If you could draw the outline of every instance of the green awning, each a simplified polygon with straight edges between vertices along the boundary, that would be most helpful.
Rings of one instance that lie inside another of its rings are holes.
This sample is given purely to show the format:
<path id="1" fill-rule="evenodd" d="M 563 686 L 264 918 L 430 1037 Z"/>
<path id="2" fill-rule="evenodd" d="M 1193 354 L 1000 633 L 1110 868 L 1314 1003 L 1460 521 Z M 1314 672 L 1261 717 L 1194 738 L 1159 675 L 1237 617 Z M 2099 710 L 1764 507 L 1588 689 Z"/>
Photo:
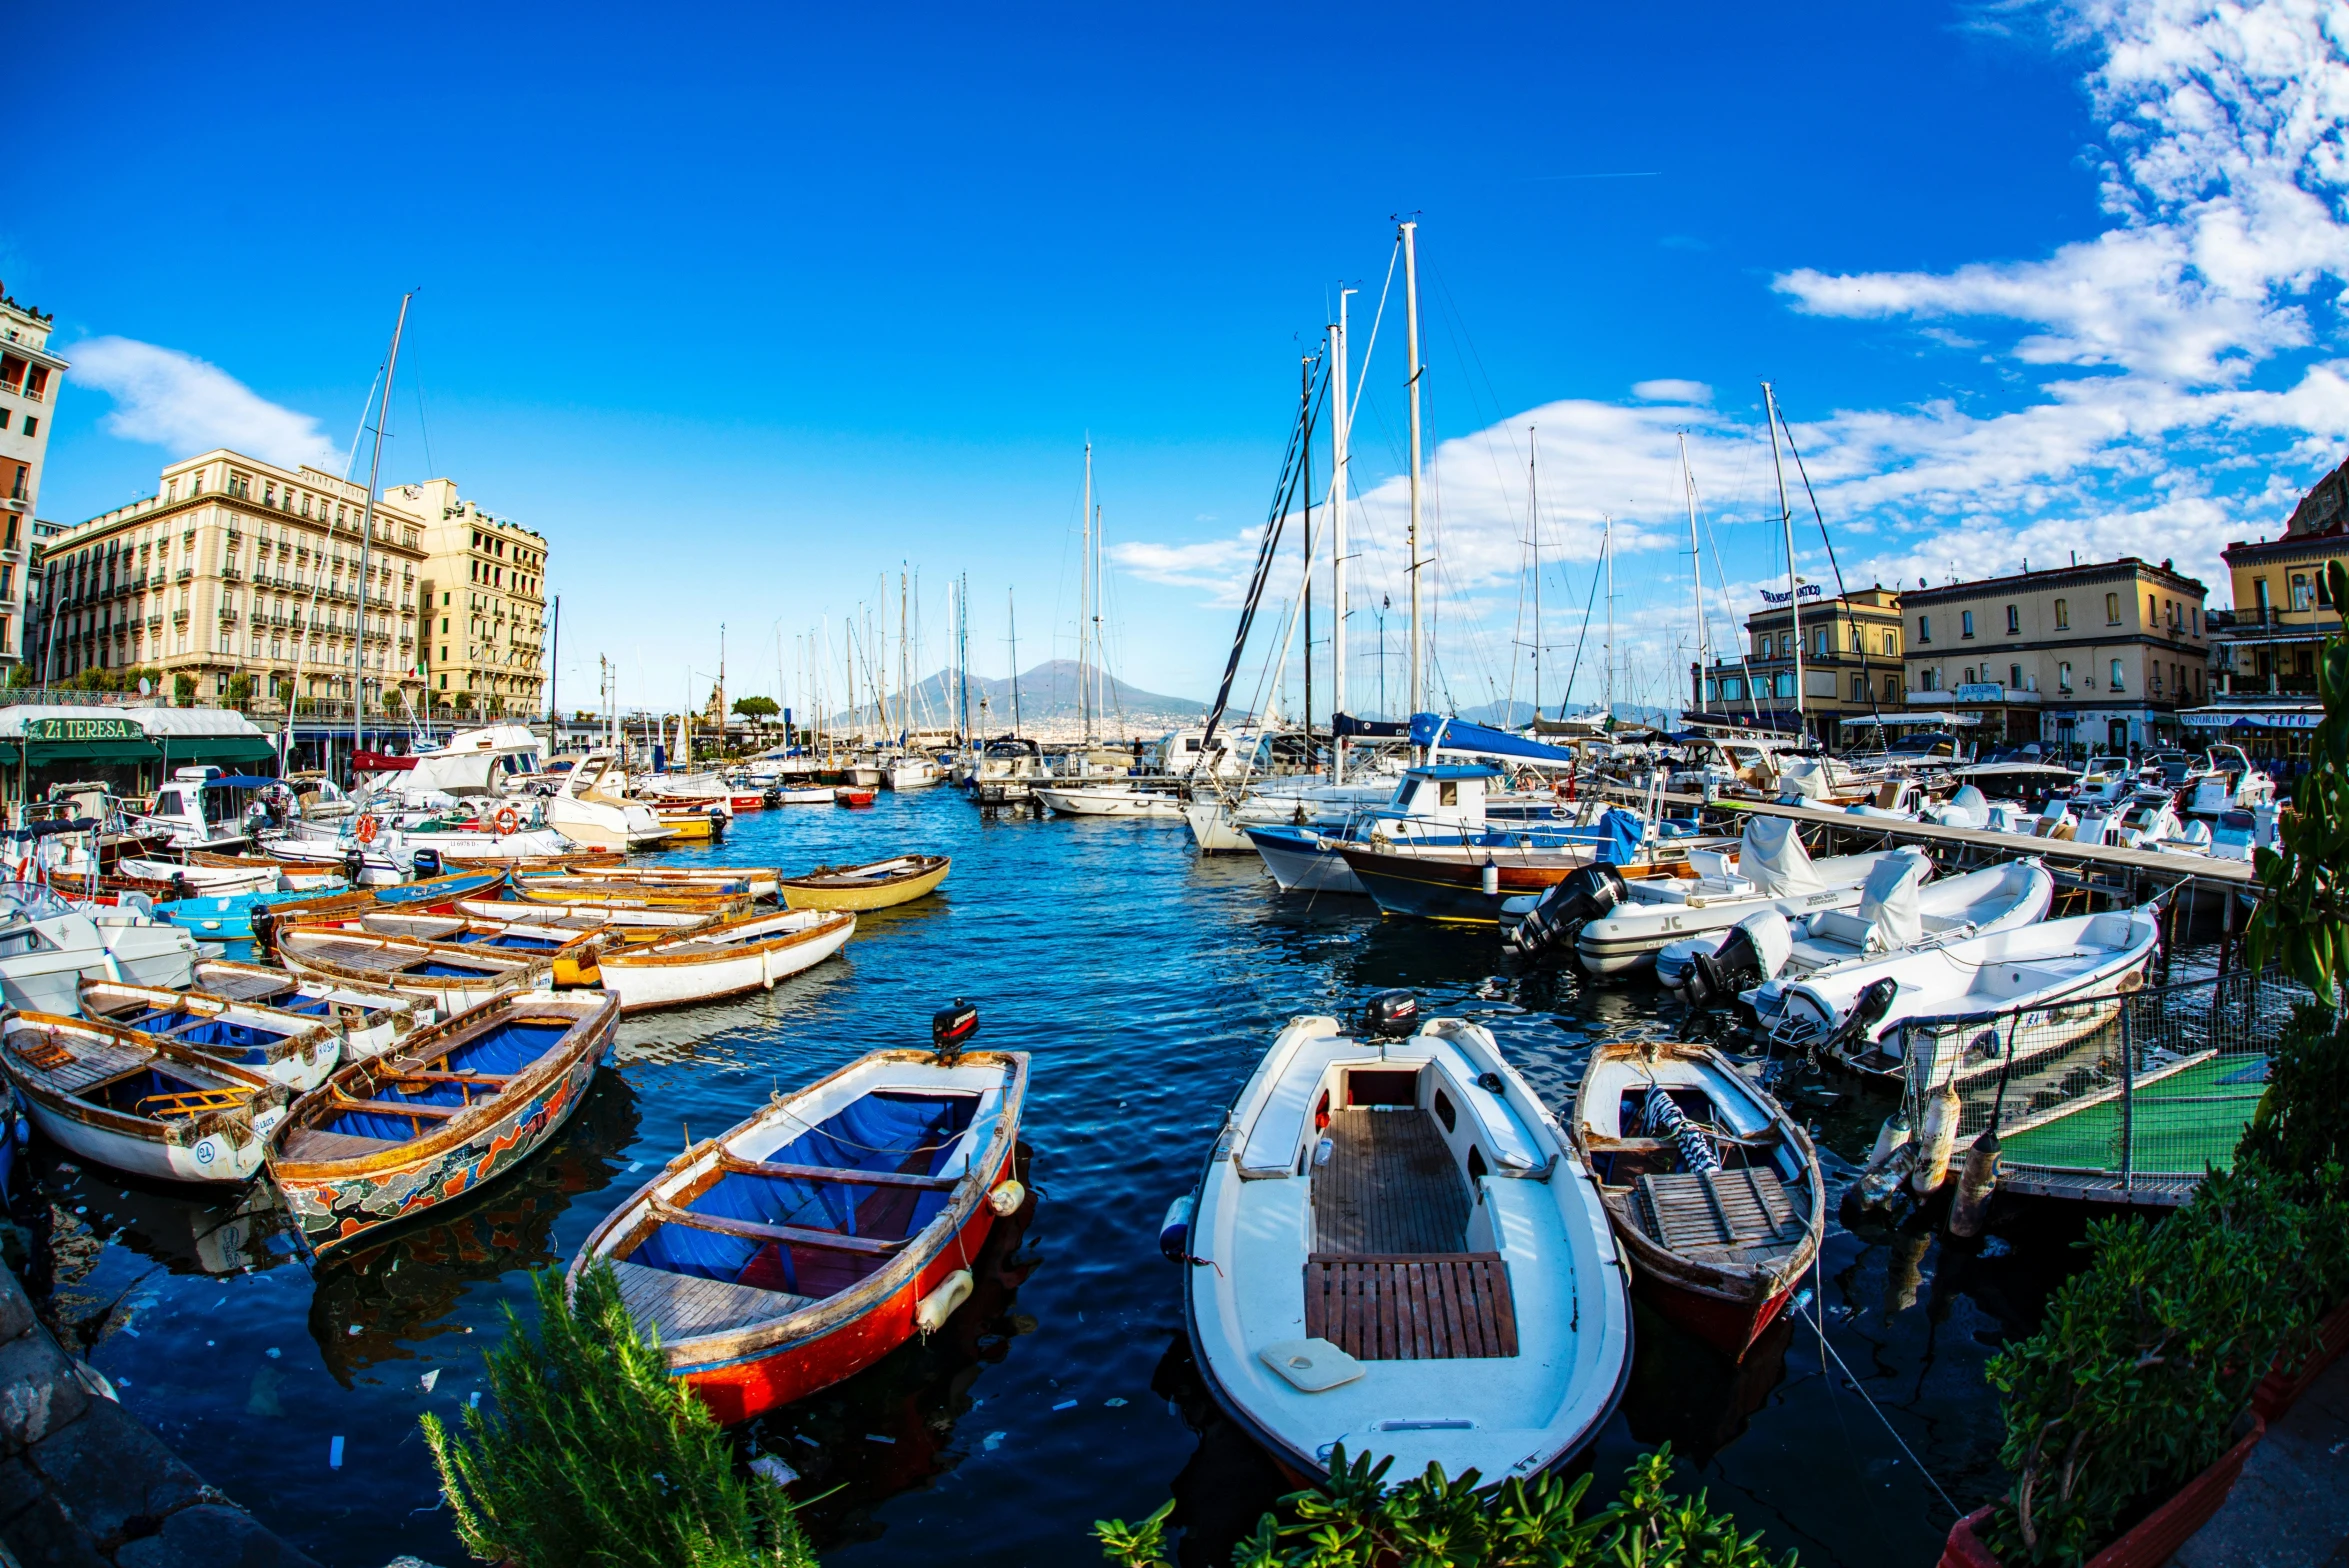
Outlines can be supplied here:
<path id="1" fill-rule="evenodd" d="M 141 763 L 157 761 L 162 755 L 156 746 L 146 741 L 115 740 L 80 742 L 31 742 L 28 760 L 35 766 L 57 762 Z"/>
<path id="2" fill-rule="evenodd" d="M 274 761 L 278 753 L 266 737 L 255 735 L 239 736 L 186 736 L 158 737 L 158 743 L 167 746 L 173 766 L 213 763 Z"/>

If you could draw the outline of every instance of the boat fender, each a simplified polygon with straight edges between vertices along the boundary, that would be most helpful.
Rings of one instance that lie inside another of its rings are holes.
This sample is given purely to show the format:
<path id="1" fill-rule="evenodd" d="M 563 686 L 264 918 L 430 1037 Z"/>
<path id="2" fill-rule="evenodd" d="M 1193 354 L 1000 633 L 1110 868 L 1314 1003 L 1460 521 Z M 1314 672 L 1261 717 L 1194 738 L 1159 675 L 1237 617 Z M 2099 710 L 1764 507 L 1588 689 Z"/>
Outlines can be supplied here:
<path id="1" fill-rule="evenodd" d="M 1945 1082 L 1926 1098 L 1922 1126 L 1919 1130 L 1917 1160 L 1910 1177 L 1911 1192 L 1918 1198 L 1925 1198 L 1936 1192 L 1948 1176 L 1960 1112 L 1960 1099 L 1952 1083 Z"/>
<path id="2" fill-rule="evenodd" d="M 1007 1217 L 1017 1212 L 1026 1201 L 1027 1191 L 1024 1185 L 1015 1179 L 1008 1179 L 993 1188 L 988 1195 L 987 1202 L 993 1213 L 1000 1217 Z"/>
<path id="3" fill-rule="evenodd" d="M 1496 862 L 1489 855 L 1479 871 L 1480 890 L 1485 897 L 1496 897 L 1499 892 L 1499 869 Z"/>
<path id="4" fill-rule="evenodd" d="M 1883 1169 L 1897 1150 L 1909 1143 L 1912 1135 L 1910 1120 L 1906 1108 L 1897 1110 L 1881 1124 L 1866 1169 L 1873 1172 Z"/>
<path id="5" fill-rule="evenodd" d="M 1957 1192 L 1947 1225 L 1953 1236 L 1969 1239 L 1980 1235 L 1995 1188 L 2001 1156 L 2001 1144 L 1994 1126 L 1976 1139 L 1965 1158 Z"/>
<path id="6" fill-rule="evenodd" d="M 1195 1201 L 1192 1195 L 1186 1194 L 1176 1198 L 1169 1206 L 1163 1218 L 1158 1236 L 1158 1246 L 1163 1257 L 1169 1262 L 1182 1263 L 1189 1258 L 1189 1236 Z"/>
<path id="7" fill-rule="evenodd" d="M 915 1315 L 917 1329 L 925 1336 L 937 1332 L 974 1290 L 973 1276 L 968 1269 L 956 1269 L 917 1304 Z"/>

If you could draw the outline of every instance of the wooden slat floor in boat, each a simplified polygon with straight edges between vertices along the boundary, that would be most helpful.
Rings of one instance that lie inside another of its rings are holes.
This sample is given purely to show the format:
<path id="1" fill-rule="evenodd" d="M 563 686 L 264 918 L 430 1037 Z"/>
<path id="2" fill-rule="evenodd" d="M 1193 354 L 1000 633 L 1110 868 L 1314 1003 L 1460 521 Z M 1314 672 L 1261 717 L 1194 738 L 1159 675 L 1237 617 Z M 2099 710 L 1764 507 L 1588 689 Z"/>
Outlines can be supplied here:
<path id="1" fill-rule="evenodd" d="M 301 1163 L 324 1163 L 367 1156 L 398 1145 L 395 1141 L 351 1134 L 335 1133 L 312 1128 L 294 1128 L 287 1133 L 282 1144 L 282 1158 Z"/>
<path id="2" fill-rule="evenodd" d="M 1304 1274 L 1306 1334 L 1328 1340 L 1361 1361 L 1509 1357 L 1519 1352 L 1507 1263 L 1495 1253 L 1441 1253 L 1379 1257 L 1315 1254 L 1308 1258 Z"/>
<path id="3" fill-rule="evenodd" d="M 1463 1253 L 1469 1204 L 1465 1182 L 1431 1117 L 1423 1110 L 1350 1107 L 1334 1110 L 1325 1132 L 1334 1145 L 1329 1161 L 1311 1171 L 1315 1253 L 1373 1255 Z"/>
<path id="4" fill-rule="evenodd" d="M 768 1321 L 813 1304 L 812 1298 L 671 1272 L 616 1259 L 613 1264 L 624 1302 L 637 1320 L 655 1328 L 664 1344 L 689 1336 L 722 1332 Z"/>
<path id="5" fill-rule="evenodd" d="M 291 978 L 254 975 L 199 975 L 194 988 L 206 994 L 236 1001 L 254 1001 L 279 995 L 292 990 Z"/>
<path id="6" fill-rule="evenodd" d="M 72 1094 L 146 1065 L 152 1058 L 148 1052 L 107 1044 L 90 1044 L 76 1040 L 74 1059 L 54 1068 L 36 1069 L 47 1084 L 58 1092 Z"/>
<path id="7" fill-rule="evenodd" d="M 1777 1173 L 1765 1168 L 1751 1167 L 1734 1170 L 1643 1175 L 1637 1181 L 1635 1210 L 1648 1235 L 1673 1252 L 1700 1261 L 1746 1260 L 1791 1246 L 1801 1236 L 1801 1226 Z"/>
<path id="8" fill-rule="evenodd" d="M 294 950 L 302 957 L 350 968 L 388 973 L 404 970 L 424 962 L 424 955 L 372 943 L 326 941 L 298 944 Z"/>

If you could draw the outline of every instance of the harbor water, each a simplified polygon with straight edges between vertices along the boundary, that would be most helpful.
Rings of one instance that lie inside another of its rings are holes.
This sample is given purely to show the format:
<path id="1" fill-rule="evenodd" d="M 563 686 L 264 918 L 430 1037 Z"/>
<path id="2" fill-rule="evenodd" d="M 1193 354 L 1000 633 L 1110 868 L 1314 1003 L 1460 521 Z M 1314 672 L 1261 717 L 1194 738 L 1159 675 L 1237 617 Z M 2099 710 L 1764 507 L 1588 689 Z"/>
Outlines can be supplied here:
<path id="1" fill-rule="evenodd" d="M 942 1333 L 757 1426 L 747 1438 L 797 1469 L 823 1559 L 836 1564 L 1037 1564 L 1097 1561 L 1090 1523 L 1179 1501 L 1185 1562 L 1208 1563 L 1286 1488 L 1263 1456 L 1214 1417 L 1184 1349 L 1179 1275 L 1155 1247 L 1161 1212 L 1192 1184 L 1227 1104 L 1283 1022 L 1298 1013 L 1347 1013 L 1377 989 L 1412 987 L 1426 1011 L 1486 1023 L 1538 1091 L 1563 1111 L 1589 1046 L 1601 1038 L 1680 1035 L 1689 1024 L 1651 981 L 1512 973 L 1491 930 L 1383 922 L 1366 900 L 1279 898 L 1254 857 L 1199 858 L 1179 821 L 988 821 L 944 788 L 881 798 L 870 811 L 798 806 L 741 817 L 724 843 L 663 859 L 807 867 L 926 850 L 955 858 L 940 895 L 865 917 L 844 954 L 762 996 L 624 1021 L 617 1063 L 546 1152 L 457 1211 L 312 1274 L 257 1188 L 239 1198 L 140 1184 L 36 1150 L 37 1198 L 52 1232 L 57 1310 L 129 1408 L 215 1485 L 329 1568 L 376 1568 L 403 1551 L 452 1568 L 462 1560 L 416 1420 L 430 1410 L 453 1422 L 483 1389 L 481 1355 L 528 1304 L 530 1271 L 566 1262 L 598 1220 L 680 1148 L 869 1049 L 926 1044 L 929 1013 L 959 995 L 981 1008 L 980 1044 L 1034 1053 L 1023 1137 L 1040 1201 L 1023 1235 L 998 1240 L 978 1294 Z M 2045 1208 L 2006 1219 L 1986 1245 L 1961 1248 L 1918 1234 L 1831 1232 L 1810 1316 L 1782 1323 L 1736 1368 L 1642 1308 L 1631 1385 L 1592 1453 L 1600 1504 L 1633 1453 L 1669 1440 L 1685 1479 L 1810 1566 L 1931 1562 L 1953 1516 L 1941 1492 L 1970 1508 L 1998 1487 L 1999 1421 L 1982 1367 L 2005 1339 L 2032 1329 L 2048 1288 L 2077 1262 L 2078 1216 Z M 1788 1093 L 1830 1154 L 1830 1209 L 1889 1104 L 1843 1080 L 1801 1080 Z"/>

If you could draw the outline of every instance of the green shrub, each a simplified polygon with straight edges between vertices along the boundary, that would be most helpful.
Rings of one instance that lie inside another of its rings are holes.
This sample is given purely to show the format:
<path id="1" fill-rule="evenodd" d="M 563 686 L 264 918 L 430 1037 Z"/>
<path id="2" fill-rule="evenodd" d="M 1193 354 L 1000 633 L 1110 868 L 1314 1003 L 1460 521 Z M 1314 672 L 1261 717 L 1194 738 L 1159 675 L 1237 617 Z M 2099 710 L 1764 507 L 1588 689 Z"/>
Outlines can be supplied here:
<path id="1" fill-rule="evenodd" d="M 1669 1444 L 1634 1461 L 1616 1504 L 1587 1519 L 1577 1517 L 1591 1478 L 1517 1480 L 1480 1492 L 1474 1470 L 1448 1481 L 1438 1466 L 1388 1491 L 1383 1480 L 1392 1459 L 1347 1458 L 1341 1445 L 1333 1454 L 1328 1489 L 1298 1492 L 1280 1500 L 1290 1524 L 1264 1514 L 1254 1534 L 1234 1547 L 1233 1568 L 1423 1568 L 1573 1568 L 1626 1565 L 1642 1568 L 1795 1568 L 1795 1554 L 1774 1560 L 1758 1543 L 1760 1534 L 1741 1536 L 1732 1517 L 1708 1509 L 1705 1492 L 1684 1500 L 1672 1490 Z M 1126 1568 L 1169 1568 L 1163 1538 L 1174 1504 L 1170 1502 L 1137 1526 L 1118 1519 L 1095 1523 L 1105 1558 Z"/>
<path id="2" fill-rule="evenodd" d="M 2349 1169 L 2349 1026 L 2338 1025 L 2330 1008 L 2312 1004 L 2301 1008 L 2294 1022 L 2275 1043 L 2269 1058 L 2267 1087 L 2238 1147 L 2237 1160 L 2257 1159 L 2276 1170 L 2314 1180 L 2330 1170 L 2329 1191 L 2342 1192 L 2342 1172 Z"/>
<path id="3" fill-rule="evenodd" d="M 600 1263 L 581 1277 L 575 1301 L 566 1299 L 560 1272 L 548 1269 L 534 1278 L 539 1331 L 529 1335 L 509 1306 L 505 1340 L 485 1356 L 495 1411 L 465 1410 L 461 1438 L 428 1414 L 421 1420 L 460 1538 L 474 1557 L 532 1568 L 814 1568 L 816 1560 L 787 1501 L 776 1488 L 738 1475 L 724 1431 L 690 1393 L 667 1378 L 657 1349 L 641 1337 L 621 1300 L 613 1270 Z"/>
<path id="4" fill-rule="evenodd" d="M 2327 1295 L 2337 1296 L 2345 1281 L 2349 1211 L 2336 1196 L 2303 1202 L 2306 1184 L 2252 1161 L 2229 1173 L 2211 1172 L 2189 1204 L 2157 1226 L 2138 1218 L 2093 1223 L 2085 1242 L 2095 1261 L 2052 1293 L 2040 1332 L 2003 1350 L 1988 1364 L 1987 1377 L 2001 1392 L 2007 1431 L 2000 1461 L 2017 1480 L 1988 1523 L 1985 1543 L 2008 1564 L 2082 1562 L 2230 1447 L 2252 1390 L 2280 1355 L 2297 1349 Z"/>

